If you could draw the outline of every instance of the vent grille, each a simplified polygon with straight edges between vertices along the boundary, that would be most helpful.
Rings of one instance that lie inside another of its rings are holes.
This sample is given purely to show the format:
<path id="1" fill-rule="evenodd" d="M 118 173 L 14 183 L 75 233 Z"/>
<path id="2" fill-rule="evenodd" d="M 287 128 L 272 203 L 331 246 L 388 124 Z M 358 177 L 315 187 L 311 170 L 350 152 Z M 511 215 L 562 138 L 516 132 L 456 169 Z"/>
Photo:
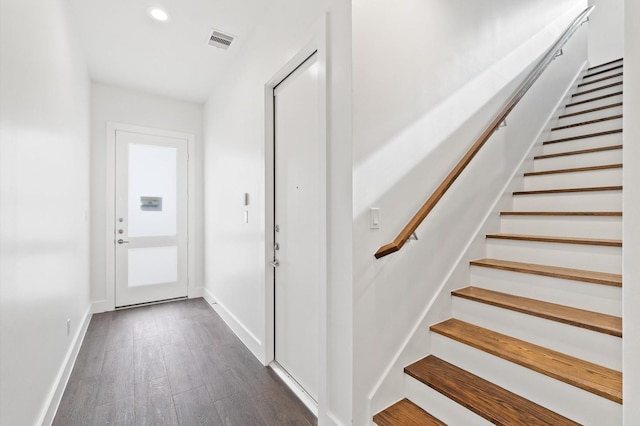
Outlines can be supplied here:
<path id="1" fill-rule="evenodd" d="M 213 30 L 209 40 L 208 44 L 219 48 L 227 50 L 231 45 L 235 37 L 229 34 L 223 33 L 217 30 Z"/>

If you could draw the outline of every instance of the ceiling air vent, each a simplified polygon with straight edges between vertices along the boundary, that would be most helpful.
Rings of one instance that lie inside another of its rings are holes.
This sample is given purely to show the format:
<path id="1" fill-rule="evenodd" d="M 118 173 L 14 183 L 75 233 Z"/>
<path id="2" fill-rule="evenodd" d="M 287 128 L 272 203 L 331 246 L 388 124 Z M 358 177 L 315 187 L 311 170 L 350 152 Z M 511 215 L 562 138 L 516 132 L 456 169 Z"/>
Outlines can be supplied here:
<path id="1" fill-rule="evenodd" d="M 221 31 L 213 29 L 212 34 L 211 33 L 208 44 L 216 47 L 227 50 L 229 48 L 235 37 L 229 34 L 222 33 Z"/>

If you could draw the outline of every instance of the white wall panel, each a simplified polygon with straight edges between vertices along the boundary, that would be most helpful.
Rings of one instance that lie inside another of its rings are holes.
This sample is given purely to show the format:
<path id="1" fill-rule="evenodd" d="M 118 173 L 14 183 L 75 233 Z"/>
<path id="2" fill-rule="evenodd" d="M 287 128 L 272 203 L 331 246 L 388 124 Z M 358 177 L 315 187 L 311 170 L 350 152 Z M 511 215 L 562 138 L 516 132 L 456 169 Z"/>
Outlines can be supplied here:
<path id="1" fill-rule="evenodd" d="M 625 3 L 632 2 L 634 0 L 589 0 L 589 4 L 597 6 L 590 20 L 589 27 L 589 58 L 591 65 L 596 65 L 621 58 L 624 54 Z"/>
<path id="2" fill-rule="evenodd" d="M 90 87 L 89 78 L 65 1 L 54 0 L 2 1 L 0 6 L 0 189 L 0 425 L 32 425 L 51 420 L 69 371 L 66 367 L 72 362 L 87 319 L 90 305 L 89 270 L 89 95 Z M 67 332 L 67 319 L 71 329 Z"/>

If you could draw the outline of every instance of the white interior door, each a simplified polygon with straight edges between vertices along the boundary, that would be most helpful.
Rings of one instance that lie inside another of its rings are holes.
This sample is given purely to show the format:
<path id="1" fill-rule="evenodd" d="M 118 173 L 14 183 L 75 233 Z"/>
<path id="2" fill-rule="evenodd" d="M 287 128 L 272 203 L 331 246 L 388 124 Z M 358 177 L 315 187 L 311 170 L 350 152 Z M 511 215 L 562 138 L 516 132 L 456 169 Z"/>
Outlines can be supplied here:
<path id="1" fill-rule="evenodd" d="M 116 280 L 115 297 L 116 307 L 188 296 L 187 262 L 188 162 L 188 140 L 120 130 L 116 130 L 116 189 L 114 234 L 115 254 L 115 274 Z"/>
<path id="2" fill-rule="evenodd" d="M 319 182 L 321 174 L 319 158 L 320 142 L 318 135 L 318 90 L 317 55 L 313 55 L 274 89 L 275 135 L 275 246 L 274 255 L 280 265 L 275 268 L 275 360 L 314 400 L 318 401 L 319 375 L 319 305 L 320 284 L 319 280 L 320 256 L 319 234 L 321 215 L 319 198 L 321 193 Z"/>

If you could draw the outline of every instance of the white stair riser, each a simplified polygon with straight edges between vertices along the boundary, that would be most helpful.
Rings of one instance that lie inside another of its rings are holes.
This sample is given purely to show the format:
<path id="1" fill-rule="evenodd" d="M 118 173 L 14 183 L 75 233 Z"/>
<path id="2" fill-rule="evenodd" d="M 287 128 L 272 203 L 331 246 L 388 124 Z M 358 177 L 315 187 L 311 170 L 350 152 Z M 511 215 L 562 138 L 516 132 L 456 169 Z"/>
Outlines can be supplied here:
<path id="1" fill-rule="evenodd" d="M 624 68 L 618 67 L 623 63 L 619 62 L 615 63 L 590 71 L 586 72 L 581 82 L 587 82 L 595 80 L 617 74 L 622 73 Z M 595 73 L 600 73 L 594 75 L 588 76 Z M 599 72 L 609 70 L 606 72 Z"/>
<path id="2" fill-rule="evenodd" d="M 481 426 L 491 425 L 491 423 L 435 390 L 410 376 L 405 374 L 405 396 L 411 401 L 432 415 L 448 425 L 458 425 Z"/>
<path id="3" fill-rule="evenodd" d="M 621 287 L 577 281 L 559 278 L 508 271 L 476 266 L 471 266 L 471 276 L 470 283 L 475 286 L 515 295 L 592 311 L 617 316 L 622 316 L 622 291 Z"/>
<path id="4" fill-rule="evenodd" d="M 622 211 L 622 191 L 616 190 L 614 191 L 598 191 L 526 195 L 520 195 L 513 197 L 513 209 L 519 211 Z"/>
<path id="5" fill-rule="evenodd" d="M 614 149 L 612 150 L 563 156 L 539 159 L 533 161 L 534 171 L 541 171 L 568 168 L 585 167 L 609 164 L 622 164 L 622 149 Z"/>
<path id="6" fill-rule="evenodd" d="M 623 85 L 617 85 L 610 87 L 606 87 L 613 83 L 603 81 L 603 82 L 596 83 L 587 87 L 582 87 L 577 90 L 576 95 L 578 96 L 572 96 L 572 101 L 578 101 L 608 94 L 615 93 L 619 92 L 623 90 Z"/>
<path id="7" fill-rule="evenodd" d="M 508 390 L 582 424 L 597 426 L 622 424 L 622 409 L 621 405 L 581 389 L 526 368 L 432 332 L 432 354 Z"/>
<path id="8" fill-rule="evenodd" d="M 553 127 L 573 124 L 592 120 L 615 115 L 619 115 L 623 113 L 623 106 L 617 106 L 591 112 L 585 113 L 573 116 L 561 118 L 558 119 L 557 124 L 553 126 Z M 615 104 L 617 102 L 609 102 L 605 104 L 607 105 Z M 583 108 L 583 110 L 592 109 L 590 108 Z"/>
<path id="9" fill-rule="evenodd" d="M 607 134 L 600 136 L 591 137 L 552 143 L 547 144 L 543 144 L 542 155 L 561 153 L 580 150 L 604 147 L 615 145 L 622 145 L 622 132 L 617 133 Z"/>
<path id="10" fill-rule="evenodd" d="M 501 233 L 512 234 L 539 235 L 548 235 L 572 237 L 587 237 L 609 239 L 622 239 L 622 218 L 619 216 L 519 216 L 503 215 L 501 218 Z"/>
<path id="11" fill-rule="evenodd" d="M 615 119 L 588 124 L 570 127 L 568 128 L 551 131 L 550 138 L 554 139 L 570 137 L 618 129 L 622 129 L 622 117 L 617 119 Z"/>
<path id="12" fill-rule="evenodd" d="M 487 257 L 491 258 L 523 262 L 580 269 L 589 269 L 609 273 L 620 274 L 622 267 L 621 247 L 612 247 L 588 245 L 556 243 L 521 241 L 494 239 L 487 239 Z"/>
<path id="13" fill-rule="evenodd" d="M 453 317 L 473 324 L 575 357 L 619 371 L 622 369 L 622 338 L 542 318 L 457 297 L 453 297 Z"/>
<path id="14" fill-rule="evenodd" d="M 577 172 L 560 173 L 552 174 L 528 176 L 524 177 L 524 182 L 523 187 L 525 191 L 530 190 L 538 190 L 568 188 L 585 187 L 612 186 L 618 186 L 622 185 L 622 168 L 617 168 L 613 169 L 607 169 Z"/>
<path id="15" fill-rule="evenodd" d="M 587 84 L 583 86 L 579 85 L 576 89 L 576 91 L 581 91 L 592 87 L 593 86 L 600 86 L 604 85 L 623 81 L 623 76 L 613 76 L 621 72 L 619 69 L 614 72 L 610 72 L 590 77 L 580 82 L 580 84 Z M 605 81 L 601 79 L 606 78 Z"/>
<path id="16" fill-rule="evenodd" d="M 574 98 L 568 101 L 567 104 L 571 104 L 576 102 L 580 102 L 586 100 L 590 101 L 588 102 L 580 103 L 576 105 L 570 106 L 566 106 L 562 114 L 568 114 L 608 105 L 615 103 L 622 102 L 623 97 L 622 94 L 614 96 L 607 97 L 603 99 L 594 100 L 589 100 L 591 99 L 596 98 L 600 96 L 600 94 L 594 94 L 593 96 L 587 97 L 589 95 L 582 95 L 583 99 L 578 99 Z"/>

